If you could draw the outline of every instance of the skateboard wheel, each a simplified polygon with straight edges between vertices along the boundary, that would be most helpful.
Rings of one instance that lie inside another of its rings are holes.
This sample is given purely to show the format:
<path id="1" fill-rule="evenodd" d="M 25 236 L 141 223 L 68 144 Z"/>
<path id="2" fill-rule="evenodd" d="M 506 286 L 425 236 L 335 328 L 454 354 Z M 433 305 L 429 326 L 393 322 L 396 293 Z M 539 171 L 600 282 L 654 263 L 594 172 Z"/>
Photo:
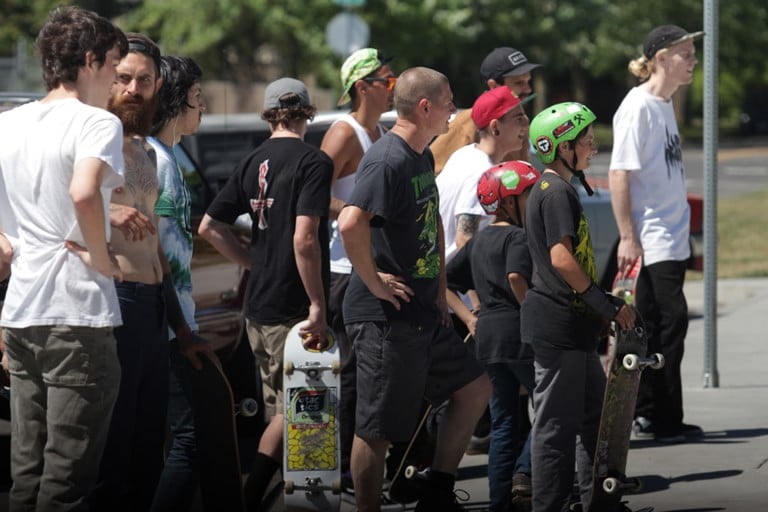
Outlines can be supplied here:
<path id="1" fill-rule="evenodd" d="M 334 360 L 331 365 L 331 370 L 333 374 L 339 374 L 341 370 L 341 365 L 339 360 Z"/>
<path id="2" fill-rule="evenodd" d="M 290 480 L 284 482 L 284 490 L 285 494 L 293 494 L 295 486 L 294 482 Z"/>
<path id="3" fill-rule="evenodd" d="M 340 480 L 333 480 L 331 483 L 331 490 L 334 495 L 336 495 L 340 494 L 342 489 Z"/>
<path id="4" fill-rule="evenodd" d="M 284 373 L 287 375 L 292 375 L 294 371 L 294 365 L 291 361 L 286 361 L 284 364 Z"/>
<path id="5" fill-rule="evenodd" d="M 410 465 L 405 468 L 404 473 L 405 478 L 408 480 L 414 479 L 418 472 L 418 470 L 415 466 L 411 465 Z"/>
<path id="6" fill-rule="evenodd" d="M 639 359 L 637 355 L 633 354 L 626 354 L 622 360 L 622 365 L 623 363 L 624 368 L 630 371 L 635 371 L 639 369 Z"/>
<path id="7" fill-rule="evenodd" d="M 651 356 L 655 359 L 655 362 L 649 366 L 654 370 L 658 370 L 664 367 L 665 363 L 665 361 L 664 356 L 660 353 L 656 353 Z"/>
<path id="8" fill-rule="evenodd" d="M 258 402 L 252 398 L 246 398 L 241 401 L 239 410 L 241 416 L 246 417 L 251 417 L 255 416 L 258 412 Z"/>
<path id="9" fill-rule="evenodd" d="M 606 493 L 611 494 L 615 493 L 620 487 L 620 482 L 617 478 L 613 478 L 609 477 L 604 480 L 602 485 L 603 489 Z"/>

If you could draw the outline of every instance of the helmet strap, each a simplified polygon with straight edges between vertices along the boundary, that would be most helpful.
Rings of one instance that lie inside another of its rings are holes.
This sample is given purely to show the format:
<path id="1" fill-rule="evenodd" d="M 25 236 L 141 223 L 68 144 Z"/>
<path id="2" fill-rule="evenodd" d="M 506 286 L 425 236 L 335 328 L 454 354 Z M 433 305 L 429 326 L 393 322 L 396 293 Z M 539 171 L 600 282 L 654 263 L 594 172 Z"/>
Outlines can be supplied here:
<path id="1" fill-rule="evenodd" d="M 514 198 L 515 210 L 517 218 L 517 225 L 522 228 L 523 226 L 522 217 L 519 203 L 519 199 L 517 195 Z"/>
<path id="2" fill-rule="evenodd" d="M 520 227 L 522 227 L 518 198 L 514 196 L 515 206 L 515 212 L 517 215 L 516 219 L 513 219 L 506 207 L 504 205 L 500 205 L 500 208 L 504 213 L 506 217 L 506 221 L 511 224 Z"/>
<path id="3" fill-rule="evenodd" d="M 590 196 L 594 195 L 594 191 L 588 183 L 585 176 L 584 172 L 580 170 L 576 170 L 577 163 L 578 157 L 574 150 L 572 161 L 572 165 L 568 163 L 566 159 L 561 156 L 559 157 L 561 161 L 566 167 L 572 173 L 577 177 L 587 193 L 589 197 Z"/>

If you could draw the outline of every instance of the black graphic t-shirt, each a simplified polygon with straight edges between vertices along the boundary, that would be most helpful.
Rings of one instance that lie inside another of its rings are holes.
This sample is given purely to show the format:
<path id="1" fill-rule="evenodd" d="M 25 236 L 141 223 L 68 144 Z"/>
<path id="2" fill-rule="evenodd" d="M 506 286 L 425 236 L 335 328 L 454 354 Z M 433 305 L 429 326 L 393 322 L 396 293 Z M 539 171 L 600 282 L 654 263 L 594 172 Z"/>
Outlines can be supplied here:
<path id="1" fill-rule="evenodd" d="M 371 241 L 373 257 L 379 271 L 401 276 L 416 295 L 398 311 L 389 303 L 374 297 L 353 269 L 344 301 L 343 312 L 346 323 L 399 319 L 404 320 L 428 320 L 437 316 L 436 300 L 439 287 L 440 261 L 441 256 L 438 237 L 438 195 L 434 176 L 432 156 L 428 149 L 422 154 L 415 152 L 402 138 L 389 131 L 377 141 L 365 154 L 358 168 L 354 189 L 348 203 L 374 215 L 371 224 Z"/>
<path id="2" fill-rule="evenodd" d="M 593 281 L 597 280 L 595 264 L 588 223 L 576 191 L 572 185 L 553 172 L 545 172 L 532 190 L 526 206 L 526 225 L 529 248 L 533 263 L 532 288 L 522 306 L 522 334 L 524 342 L 544 345 L 565 350 L 581 349 L 592 350 L 596 347 L 598 335 L 602 326 L 602 319 L 586 305 L 551 264 L 550 248 L 567 236 L 571 239 L 575 258 L 583 270 Z"/>
<path id="3" fill-rule="evenodd" d="M 329 264 L 329 238 L 327 223 L 333 167 L 331 159 L 318 149 L 296 138 L 276 138 L 265 141 L 239 163 L 228 181 L 208 208 L 207 214 L 216 220 L 231 224 L 243 213 L 248 213 L 252 220 L 250 252 L 251 265 L 246 313 L 247 317 L 257 323 L 269 325 L 279 324 L 308 314 L 309 302 L 296 266 L 293 239 L 297 216 L 320 216 L 318 235 L 321 252 L 323 281 L 327 298 L 330 279 Z"/>

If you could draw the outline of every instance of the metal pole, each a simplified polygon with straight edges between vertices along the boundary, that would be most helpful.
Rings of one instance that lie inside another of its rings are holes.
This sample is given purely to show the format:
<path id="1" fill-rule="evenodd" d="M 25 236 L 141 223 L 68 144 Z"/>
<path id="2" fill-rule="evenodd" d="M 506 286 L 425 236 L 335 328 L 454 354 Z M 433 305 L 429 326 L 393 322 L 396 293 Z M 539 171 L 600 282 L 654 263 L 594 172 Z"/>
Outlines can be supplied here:
<path id="1" fill-rule="evenodd" d="M 703 139 L 704 159 L 704 313 L 704 362 L 703 381 L 704 388 L 719 388 L 719 376 L 717 367 L 717 181 L 718 125 L 718 0 L 704 0 L 704 29 L 706 33 L 704 40 L 704 123 Z"/>

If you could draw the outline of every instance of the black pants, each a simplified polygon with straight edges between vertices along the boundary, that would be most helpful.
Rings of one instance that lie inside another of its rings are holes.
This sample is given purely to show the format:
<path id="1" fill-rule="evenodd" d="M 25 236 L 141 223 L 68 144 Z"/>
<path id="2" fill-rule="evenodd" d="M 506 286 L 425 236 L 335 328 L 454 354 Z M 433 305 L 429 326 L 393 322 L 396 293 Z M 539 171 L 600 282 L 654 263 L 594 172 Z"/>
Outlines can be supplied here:
<path id="1" fill-rule="evenodd" d="M 645 323 L 648 336 L 648 353 L 661 352 L 665 359 L 665 367 L 660 370 L 645 370 L 642 374 L 636 409 L 636 416 L 642 416 L 650 419 L 655 426 L 656 432 L 673 432 L 679 427 L 683 420 L 681 365 L 684 352 L 684 342 L 688 327 L 688 307 L 683 291 L 686 268 L 686 261 L 665 261 L 646 266 L 641 269 L 636 291 L 636 305 Z"/>

